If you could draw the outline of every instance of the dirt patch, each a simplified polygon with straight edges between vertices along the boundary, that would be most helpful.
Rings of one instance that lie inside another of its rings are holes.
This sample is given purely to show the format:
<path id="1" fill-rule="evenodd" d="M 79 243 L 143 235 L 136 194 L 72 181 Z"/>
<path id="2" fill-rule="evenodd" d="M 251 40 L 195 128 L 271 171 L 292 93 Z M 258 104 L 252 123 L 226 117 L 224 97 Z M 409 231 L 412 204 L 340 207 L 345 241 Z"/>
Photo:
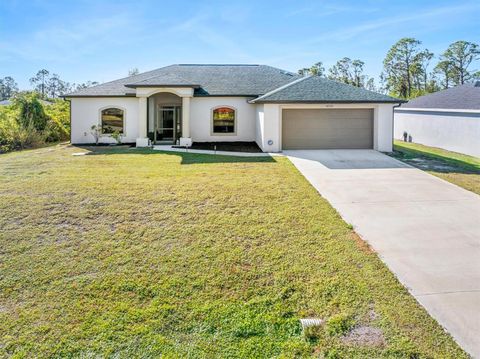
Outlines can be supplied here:
<path id="1" fill-rule="evenodd" d="M 346 344 L 364 346 L 382 347 L 386 344 L 384 336 L 382 330 L 378 328 L 367 326 L 361 326 L 353 329 L 347 334 L 340 339 Z"/>
<path id="2" fill-rule="evenodd" d="M 375 252 L 371 246 L 358 235 L 356 233 L 352 232 L 352 237 L 359 249 L 366 253 L 370 253 L 368 254 L 375 253 Z"/>
<path id="3" fill-rule="evenodd" d="M 423 158 L 413 158 L 405 160 L 404 161 L 410 164 L 423 170 L 431 171 L 446 172 L 453 172 L 458 171 L 458 167 L 449 165 L 444 162 L 438 160 Z"/>

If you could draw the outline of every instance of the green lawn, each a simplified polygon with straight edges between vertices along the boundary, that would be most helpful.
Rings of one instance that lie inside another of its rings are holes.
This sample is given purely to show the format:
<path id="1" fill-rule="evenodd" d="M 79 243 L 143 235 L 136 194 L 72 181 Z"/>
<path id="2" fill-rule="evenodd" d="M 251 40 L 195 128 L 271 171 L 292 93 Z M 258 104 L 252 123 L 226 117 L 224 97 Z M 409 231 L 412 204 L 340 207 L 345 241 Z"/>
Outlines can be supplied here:
<path id="1" fill-rule="evenodd" d="M 412 143 L 408 143 L 401 141 L 395 141 L 393 156 L 403 161 L 427 171 L 432 174 L 457 185 L 480 195 L 480 158 L 449 151 L 443 149 Z"/>
<path id="2" fill-rule="evenodd" d="M 145 358 L 162 356 L 166 358 L 262 357 L 387 358 L 466 358 L 465 354 L 398 282 L 373 251 L 366 246 L 332 208 L 306 181 L 286 158 L 246 158 L 157 152 L 148 150 L 103 148 L 89 149 L 60 146 L 0 155 L 0 355 L 8 357 L 80 357 Z M 303 335 L 298 321 L 303 317 L 319 317 L 326 321 L 324 327 Z M 362 327 L 376 333 L 356 337 L 351 333 Z M 93 151 L 83 157 L 71 155 L 86 150 Z"/>

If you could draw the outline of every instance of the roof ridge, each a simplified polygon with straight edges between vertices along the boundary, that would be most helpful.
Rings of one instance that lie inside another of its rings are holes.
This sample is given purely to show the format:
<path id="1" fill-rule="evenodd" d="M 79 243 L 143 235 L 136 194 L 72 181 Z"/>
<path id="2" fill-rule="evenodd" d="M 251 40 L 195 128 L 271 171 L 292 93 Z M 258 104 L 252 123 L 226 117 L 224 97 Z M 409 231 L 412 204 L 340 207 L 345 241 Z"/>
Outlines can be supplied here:
<path id="1" fill-rule="evenodd" d="M 263 66 L 265 65 L 257 64 L 215 64 L 209 63 L 211 64 L 205 64 L 186 63 L 182 64 L 177 64 L 172 66 L 253 66 Z"/>
<path id="2" fill-rule="evenodd" d="M 188 82 L 186 79 L 179 75 L 170 73 L 161 73 L 163 74 L 159 74 L 152 76 L 148 77 L 140 81 L 133 82 L 125 84 L 124 86 L 128 87 L 130 85 L 136 84 L 140 84 L 147 81 L 161 76 L 166 76 L 164 75 L 175 77 L 182 80 L 186 82 Z M 159 70 L 158 68 L 157 70 Z"/>
<path id="3" fill-rule="evenodd" d="M 311 75 L 309 76 L 299 77 L 301 78 L 297 79 L 293 80 L 293 81 L 281 86 L 266 93 L 254 99 L 249 101 L 249 103 L 254 103 L 258 100 L 260 100 L 265 97 L 267 97 L 273 94 L 291 86 L 298 83 L 303 81 L 312 77 Z"/>

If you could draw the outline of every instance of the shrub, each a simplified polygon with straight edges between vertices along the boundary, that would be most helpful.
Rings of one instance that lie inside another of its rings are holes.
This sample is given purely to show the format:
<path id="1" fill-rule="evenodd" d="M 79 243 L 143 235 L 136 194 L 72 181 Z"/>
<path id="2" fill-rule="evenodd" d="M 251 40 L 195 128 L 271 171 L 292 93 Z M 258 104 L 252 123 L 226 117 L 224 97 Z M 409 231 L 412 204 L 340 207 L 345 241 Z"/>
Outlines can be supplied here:
<path id="1" fill-rule="evenodd" d="M 45 113 L 49 118 L 47 125 L 47 132 L 48 130 L 47 137 L 47 141 L 55 141 L 65 140 L 69 139 L 70 133 L 70 106 L 69 102 L 60 99 L 56 99 L 49 105 L 44 106 Z M 52 138 L 50 140 L 48 138 Z"/>
<path id="2" fill-rule="evenodd" d="M 64 127 L 62 123 L 57 120 L 53 118 L 48 119 L 46 127 L 44 131 L 45 139 L 46 142 L 55 142 L 59 141 L 66 140 L 69 138 L 69 131 Z"/>
<path id="3" fill-rule="evenodd" d="M 32 126 L 26 127 L 21 126 L 14 117 L 8 116 L 4 112 L 0 112 L 0 152 L 6 152 L 18 149 L 23 149 L 28 147 L 37 146 L 44 142 L 44 138 L 43 134 L 34 129 Z"/>
<path id="4" fill-rule="evenodd" d="M 69 102 L 57 99 L 49 103 L 41 102 L 37 93 L 23 93 L 16 94 L 12 106 L 4 106 L 0 107 L 0 152 L 6 152 L 12 150 L 38 146 L 46 142 L 55 142 L 69 139 L 70 130 L 69 115 Z"/>
<path id="5" fill-rule="evenodd" d="M 16 94 L 13 100 L 13 106 L 19 110 L 18 121 L 23 128 L 32 128 L 32 127 L 38 131 L 42 131 L 46 128 L 49 117 L 45 113 L 43 106 L 39 100 L 39 95 L 36 93 L 31 93 L 26 92 Z"/>

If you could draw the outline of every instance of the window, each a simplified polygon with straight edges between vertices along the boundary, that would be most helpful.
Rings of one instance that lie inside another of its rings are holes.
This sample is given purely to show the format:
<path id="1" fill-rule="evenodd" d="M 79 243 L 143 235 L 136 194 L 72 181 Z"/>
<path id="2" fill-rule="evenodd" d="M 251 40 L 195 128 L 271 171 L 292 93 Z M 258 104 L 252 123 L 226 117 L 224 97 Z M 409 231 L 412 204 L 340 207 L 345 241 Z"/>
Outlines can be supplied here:
<path id="1" fill-rule="evenodd" d="M 213 133 L 224 134 L 231 134 L 235 133 L 235 110 L 231 108 L 227 107 L 221 107 L 213 109 Z"/>
<path id="2" fill-rule="evenodd" d="M 121 134 L 125 133 L 124 132 L 124 110 L 117 108 L 109 108 L 101 111 L 101 118 L 102 134 L 111 134 L 117 131 Z"/>

